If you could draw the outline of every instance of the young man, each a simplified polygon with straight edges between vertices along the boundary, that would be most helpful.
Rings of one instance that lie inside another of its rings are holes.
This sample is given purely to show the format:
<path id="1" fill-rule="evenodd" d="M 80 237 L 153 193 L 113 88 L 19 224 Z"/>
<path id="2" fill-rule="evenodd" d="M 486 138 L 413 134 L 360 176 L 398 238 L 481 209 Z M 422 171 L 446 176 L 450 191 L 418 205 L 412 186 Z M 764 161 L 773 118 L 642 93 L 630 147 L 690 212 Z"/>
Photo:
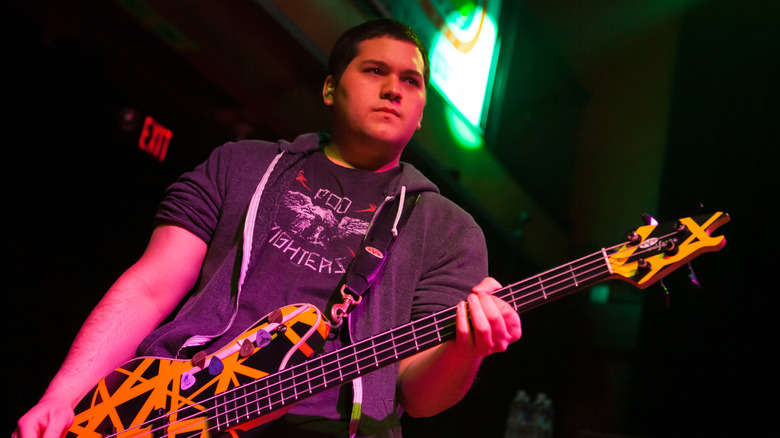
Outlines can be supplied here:
<path id="1" fill-rule="evenodd" d="M 156 226 L 144 255 L 117 280 L 87 319 L 64 362 L 39 403 L 20 420 L 14 438 L 57 438 L 72 421 L 75 404 L 98 380 L 135 355 L 189 358 L 200 349 L 211 353 L 228 344 L 261 317 L 284 305 L 307 302 L 325 311 L 376 212 L 386 200 L 404 193 L 422 193 L 383 271 L 348 318 L 349 339 L 360 340 L 445 308 L 457 306 L 456 339 L 361 377 L 360 419 L 352 417 L 354 389 L 349 385 L 333 388 L 299 402 L 283 417 L 251 430 L 255 436 L 347 436 L 400 436 L 399 411 L 414 416 L 431 416 L 452 406 L 465 395 L 484 356 L 504 350 L 521 336 L 520 318 L 506 302 L 488 294 L 499 286 L 488 276 L 484 235 L 469 215 L 438 194 L 437 188 L 411 166 L 400 162 L 400 154 L 422 121 L 428 77 L 428 63 L 424 48 L 409 27 L 392 20 L 375 20 L 349 30 L 334 46 L 322 93 L 324 103 L 334 111 L 333 135 L 305 134 L 290 142 L 241 141 L 217 148 L 209 159 L 169 188 L 156 216 Z M 160 326 L 184 298 L 186 302 L 173 320 Z M 325 352 L 341 347 L 339 337 L 327 341 Z"/>

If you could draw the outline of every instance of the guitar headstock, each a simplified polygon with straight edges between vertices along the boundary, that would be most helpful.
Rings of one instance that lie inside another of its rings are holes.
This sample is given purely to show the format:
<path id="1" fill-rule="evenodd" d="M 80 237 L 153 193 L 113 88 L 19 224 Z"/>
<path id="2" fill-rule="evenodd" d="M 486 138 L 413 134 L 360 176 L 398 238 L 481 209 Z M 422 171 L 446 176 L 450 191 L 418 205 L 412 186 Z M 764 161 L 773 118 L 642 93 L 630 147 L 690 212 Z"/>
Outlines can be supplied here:
<path id="1" fill-rule="evenodd" d="M 710 236 L 716 229 L 730 220 L 729 214 L 718 212 L 713 214 L 682 218 L 675 222 L 668 222 L 643 226 L 630 233 L 627 242 L 607 250 L 606 256 L 612 273 L 611 277 L 627 281 L 643 289 L 656 282 L 702 253 L 720 250 L 725 244 L 725 236 Z"/>

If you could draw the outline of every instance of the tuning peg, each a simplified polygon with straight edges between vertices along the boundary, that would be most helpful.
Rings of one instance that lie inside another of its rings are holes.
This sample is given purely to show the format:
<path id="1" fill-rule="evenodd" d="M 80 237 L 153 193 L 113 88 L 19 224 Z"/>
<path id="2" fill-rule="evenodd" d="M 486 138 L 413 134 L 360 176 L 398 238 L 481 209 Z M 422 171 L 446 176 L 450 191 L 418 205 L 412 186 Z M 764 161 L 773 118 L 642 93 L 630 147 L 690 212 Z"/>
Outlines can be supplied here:
<path id="1" fill-rule="evenodd" d="M 674 240 L 668 240 L 663 243 L 663 245 L 664 253 L 668 256 L 672 256 L 676 255 L 679 251 L 679 247 L 676 244 Z"/>
<path id="2" fill-rule="evenodd" d="M 646 213 L 643 213 L 642 216 L 643 222 L 644 220 L 645 225 L 658 225 L 658 221 L 654 218 Z"/>
<path id="3" fill-rule="evenodd" d="M 632 231 L 626 234 L 628 235 L 626 236 L 628 240 L 630 245 L 637 245 L 641 243 L 642 239 L 642 238 L 639 234 L 634 231 Z"/>

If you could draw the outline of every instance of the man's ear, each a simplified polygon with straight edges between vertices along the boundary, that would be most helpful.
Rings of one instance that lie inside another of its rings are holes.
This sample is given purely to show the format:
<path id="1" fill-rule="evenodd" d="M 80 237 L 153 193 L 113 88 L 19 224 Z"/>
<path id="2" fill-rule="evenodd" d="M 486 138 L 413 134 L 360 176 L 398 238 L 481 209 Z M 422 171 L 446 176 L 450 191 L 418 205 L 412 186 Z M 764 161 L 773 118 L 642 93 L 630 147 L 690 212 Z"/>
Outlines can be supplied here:
<path id="1" fill-rule="evenodd" d="M 323 101 L 327 106 L 331 106 L 333 103 L 333 96 L 335 88 L 335 80 L 331 74 L 324 81 L 322 93 Z"/>

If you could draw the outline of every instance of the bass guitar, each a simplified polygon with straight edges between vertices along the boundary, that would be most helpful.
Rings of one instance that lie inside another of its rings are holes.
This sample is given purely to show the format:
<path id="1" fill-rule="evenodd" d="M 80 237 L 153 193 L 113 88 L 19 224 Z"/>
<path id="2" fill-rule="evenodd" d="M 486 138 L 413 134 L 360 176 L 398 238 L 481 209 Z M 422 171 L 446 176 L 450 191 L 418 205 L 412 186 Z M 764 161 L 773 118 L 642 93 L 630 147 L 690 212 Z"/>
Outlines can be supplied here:
<path id="1" fill-rule="evenodd" d="M 329 325 L 321 312 L 310 304 L 295 304 L 276 310 L 259 321 L 230 344 L 212 355 L 198 354 L 191 360 L 177 360 L 149 357 L 137 358 L 116 369 L 98 383 L 78 404 L 74 422 L 67 432 L 67 438 L 121 437 L 205 437 L 215 433 L 248 428 L 277 417 L 297 401 L 348 381 L 454 338 L 455 308 L 448 309 L 323 355 L 317 355 L 328 335 Z M 726 244 L 723 236 L 712 236 L 712 232 L 730 219 L 727 214 L 719 212 L 714 214 L 683 218 L 675 222 L 643 226 L 629 233 L 625 241 L 493 292 L 519 311 L 523 312 L 586 287 L 611 279 L 626 280 L 642 290 L 704 252 L 718 251 Z"/>

